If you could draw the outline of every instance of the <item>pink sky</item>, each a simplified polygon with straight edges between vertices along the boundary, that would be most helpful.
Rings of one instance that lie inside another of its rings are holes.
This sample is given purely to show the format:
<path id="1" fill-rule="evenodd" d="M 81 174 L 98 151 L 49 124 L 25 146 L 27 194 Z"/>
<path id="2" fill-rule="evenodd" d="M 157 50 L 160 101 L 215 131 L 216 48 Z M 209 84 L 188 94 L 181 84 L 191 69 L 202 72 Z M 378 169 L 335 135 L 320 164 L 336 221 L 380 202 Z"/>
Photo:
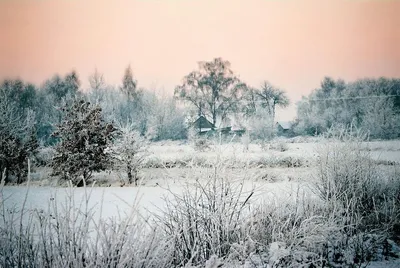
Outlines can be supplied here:
<path id="1" fill-rule="evenodd" d="M 196 62 L 221 57 L 231 62 L 233 70 L 246 82 L 257 87 L 263 80 L 267 80 L 287 91 L 293 103 L 317 87 L 324 76 L 349 80 L 365 77 L 400 77 L 400 1 L 378 0 L 180 0 L 0 0 L 0 79 L 17 77 L 38 84 L 56 73 L 63 75 L 73 69 L 77 71 L 84 86 L 88 85 L 87 78 L 96 68 L 105 75 L 106 81 L 111 84 L 120 84 L 125 67 L 130 63 L 140 86 L 164 88 L 166 92 L 172 94 L 174 86 L 180 83 L 183 76 L 198 67 Z M 295 116 L 295 104 L 278 114 L 278 119 L 287 120 Z"/>

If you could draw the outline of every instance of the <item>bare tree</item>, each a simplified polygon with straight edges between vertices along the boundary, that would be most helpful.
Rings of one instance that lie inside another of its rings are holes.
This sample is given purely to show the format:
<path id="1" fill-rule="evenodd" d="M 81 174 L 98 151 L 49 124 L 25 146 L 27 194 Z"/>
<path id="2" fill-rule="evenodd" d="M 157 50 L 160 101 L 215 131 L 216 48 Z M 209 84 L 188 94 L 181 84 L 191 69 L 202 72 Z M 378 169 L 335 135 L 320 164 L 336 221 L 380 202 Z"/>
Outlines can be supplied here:
<path id="1" fill-rule="evenodd" d="M 35 126 L 35 118 L 33 110 L 28 110 L 23 114 L 19 113 L 17 107 L 16 103 L 11 100 L 6 94 L 2 88 L 0 88 L 0 167 L 1 173 L 5 175 L 5 183 L 9 182 L 9 175 L 14 175 L 17 179 L 17 183 L 23 182 L 23 177 L 26 173 L 26 168 L 28 157 L 33 156 L 36 152 L 38 145 Z"/>
<path id="2" fill-rule="evenodd" d="M 185 76 L 183 80 L 183 84 L 176 87 L 175 90 L 175 97 L 188 102 L 196 107 L 199 115 L 204 115 L 212 118 L 212 122 L 215 126 L 218 115 L 223 120 L 228 114 L 237 110 L 238 106 L 238 102 L 246 88 L 246 85 L 239 80 L 234 74 L 230 67 L 230 62 L 217 57 L 213 61 L 207 62 L 198 62 L 199 69 Z"/>
<path id="3" fill-rule="evenodd" d="M 154 99 L 154 103 L 152 103 L 151 110 L 152 112 L 150 117 L 149 115 L 149 125 L 148 132 L 146 133 L 149 138 L 156 141 L 159 140 L 176 140 L 183 139 L 187 137 L 187 131 L 185 123 L 185 117 L 183 111 L 177 107 L 176 102 L 173 98 L 166 96 L 162 96 Z"/>
<path id="4" fill-rule="evenodd" d="M 260 89 L 256 88 L 249 88 L 243 98 L 246 104 L 243 108 L 243 112 L 248 122 L 249 126 L 253 132 L 251 136 L 264 139 L 267 138 L 271 138 L 274 132 L 275 114 L 276 106 L 281 107 L 287 107 L 289 104 L 289 100 L 285 92 L 275 87 L 265 80 L 261 85 Z"/>
<path id="5" fill-rule="evenodd" d="M 262 99 L 267 105 L 265 106 L 269 109 L 269 113 L 271 114 L 273 122 L 274 122 L 275 118 L 275 112 L 276 106 L 283 108 L 287 107 L 290 104 L 288 96 L 287 98 L 286 92 L 273 86 L 268 82 L 264 81 L 261 87 L 261 90 L 257 91 L 256 92 L 261 101 Z"/>
<path id="6" fill-rule="evenodd" d="M 105 80 L 103 74 L 98 72 L 97 68 L 96 68 L 93 74 L 89 76 L 89 81 L 91 89 L 91 90 L 96 91 L 100 91 L 98 90 L 104 89 L 105 85 Z"/>

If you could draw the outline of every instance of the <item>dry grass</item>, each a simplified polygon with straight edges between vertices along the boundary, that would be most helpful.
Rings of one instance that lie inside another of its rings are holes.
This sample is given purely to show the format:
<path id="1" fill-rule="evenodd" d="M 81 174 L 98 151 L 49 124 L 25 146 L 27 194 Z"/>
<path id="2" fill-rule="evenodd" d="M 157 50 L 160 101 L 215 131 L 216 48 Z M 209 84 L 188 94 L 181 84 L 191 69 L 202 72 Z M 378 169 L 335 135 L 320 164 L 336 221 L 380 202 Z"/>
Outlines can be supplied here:
<path id="1" fill-rule="evenodd" d="M 158 230 L 149 228 L 147 220 L 141 217 L 134 205 L 131 212 L 128 216 L 117 219 L 106 219 L 94 217 L 95 207 L 89 207 L 88 202 L 90 198 L 91 188 L 86 186 L 84 198 L 77 204 L 74 195 L 74 190 L 70 184 L 70 193 L 64 202 L 60 202 L 56 198 L 49 200 L 48 210 L 27 210 L 24 202 L 21 208 L 7 209 L 4 203 L 8 200 L 4 196 L 2 184 L 0 208 L 2 208 L 1 217 L 2 223 L 0 229 L 0 263 L 2 267 L 168 267 L 170 264 L 168 240 L 159 234 Z"/>
<path id="2" fill-rule="evenodd" d="M 255 194 L 257 189 L 246 189 L 242 181 L 233 180 L 227 171 L 231 163 L 220 154 L 204 173 L 191 173 L 191 168 L 186 169 L 191 180 L 181 193 L 170 191 L 170 197 L 165 199 L 165 208 L 153 213 L 151 218 L 144 218 L 136 206 L 132 206 L 131 212 L 125 217 L 106 219 L 95 217 L 95 209 L 102 211 L 102 207 L 89 207 L 88 201 L 91 197 L 91 187 L 86 187 L 84 197 L 78 204 L 74 198 L 74 189 L 70 187 L 70 194 L 65 201 L 50 200 L 46 211 L 27 210 L 23 204 L 20 209 L 7 210 L 5 204 L 7 200 L 1 187 L 0 263 L 4 267 L 202 267 L 217 267 L 220 263 L 227 267 L 305 267 L 365 267 L 369 262 L 393 256 L 399 257 L 394 241 L 400 236 L 398 224 L 400 220 L 400 182 L 396 173 L 385 172 L 372 160 L 356 138 L 342 143 L 328 143 L 320 153 L 319 172 L 313 187 L 316 196 L 302 191 L 295 191 L 286 199 L 279 197 L 262 200 Z M 186 167 L 196 167 L 193 162 Z"/>
<path id="3" fill-rule="evenodd" d="M 173 199 L 165 199 L 166 208 L 162 212 L 157 218 L 157 225 L 163 229 L 166 235 L 173 238 L 174 265 L 181 266 L 188 264 L 195 265 L 202 264 L 214 255 L 221 257 L 226 256 L 231 250 L 232 245 L 241 241 L 244 237 L 241 228 L 245 219 L 250 201 L 254 193 L 254 189 L 245 190 L 243 181 L 232 181 L 224 177 L 221 172 L 222 166 L 214 166 L 214 172 L 208 172 L 205 178 L 198 179 L 193 183 L 187 185 L 182 194 L 173 193 Z"/>

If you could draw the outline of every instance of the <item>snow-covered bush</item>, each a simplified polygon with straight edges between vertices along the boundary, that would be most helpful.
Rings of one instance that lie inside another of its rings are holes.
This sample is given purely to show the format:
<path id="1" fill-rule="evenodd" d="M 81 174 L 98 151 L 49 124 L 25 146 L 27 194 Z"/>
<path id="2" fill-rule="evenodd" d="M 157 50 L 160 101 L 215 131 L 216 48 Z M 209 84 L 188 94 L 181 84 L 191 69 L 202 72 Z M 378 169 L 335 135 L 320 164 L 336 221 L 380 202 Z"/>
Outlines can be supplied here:
<path id="1" fill-rule="evenodd" d="M 210 150 L 212 142 L 206 138 L 199 138 L 194 141 L 194 149 L 197 151 L 202 152 Z"/>
<path id="2" fill-rule="evenodd" d="M 144 166 L 144 161 L 147 154 L 147 142 L 145 138 L 141 136 L 139 132 L 131 130 L 128 126 L 120 129 L 120 134 L 118 138 L 113 145 L 111 149 L 114 161 L 115 167 L 124 169 L 126 172 L 129 184 L 135 183 L 136 187 L 139 179 L 139 174 L 140 169 Z"/>
<path id="3" fill-rule="evenodd" d="M 165 200 L 166 207 L 161 216 L 157 216 L 159 220 L 158 225 L 165 233 L 166 237 L 170 237 L 173 248 L 173 258 L 175 266 L 183 266 L 187 264 L 197 265 L 202 264 L 202 265 L 214 255 L 217 257 L 226 257 L 231 251 L 232 244 L 240 244 L 244 234 L 241 228 L 246 220 L 246 212 L 247 206 L 254 194 L 254 190 L 246 191 L 243 187 L 243 182 L 234 182 L 225 177 L 223 171 L 223 167 L 217 164 L 208 173 L 205 178 L 197 178 L 195 183 L 187 185 L 182 194 L 171 193 L 174 198 Z"/>
<path id="4" fill-rule="evenodd" d="M 169 239 L 165 237 L 157 230 L 148 228 L 148 222 L 140 213 L 136 203 L 132 207 L 132 211 L 124 217 L 110 218 L 99 218 L 96 214 L 96 210 L 101 209 L 102 205 L 88 205 L 91 198 L 91 188 L 85 188 L 83 198 L 76 198 L 76 194 L 72 184 L 69 184 L 68 193 L 65 200 L 58 199 L 56 194 L 51 196 L 45 209 L 28 208 L 24 201 L 21 207 L 11 207 L 6 203 L 8 198 L 3 198 L 3 184 L 0 184 L 0 216 L 2 224 L 0 224 L 0 267 L 114 267 L 149 268 L 172 267 L 172 254 Z M 96 200 L 96 203 L 100 201 L 103 205 L 102 200 Z"/>
<path id="5" fill-rule="evenodd" d="M 53 175 L 61 175 L 63 179 L 71 179 L 74 185 L 81 186 L 91 178 L 92 172 L 102 171 L 110 167 L 112 163 L 110 155 L 105 151 L 111 144 L 115 129 L 113 125 L 105 122 L 103 118 L 101 108 L 83 100 L 76 99 L 71 107 L 64 107 L 65 112 L 65 116 L 53 135 L 61 140 L 55 147 L 56 153 L 51 164 L 53 171 Z"/>
<path id="6" fill-rule="evenodd" d="M 272 124 L 273 120 L 268 111 L 261 109 L 262 110 L 257 110 L 256 114 L 247 120 L 247 124 L 246 124 L 249 129 L 249 134 L 252 140 L 260 140 L 265 142 L 271 140 L 275 135 L 276 129 L 272 126 L 275 126 Z"/>
<path id="7" fill-rule="evenodd" d="M 51 162 L 56 153 L 55 149 L 54 148 L 49 146 L 50 147 L 43 147 L 39 148 L 37 153 L 36 156 L 36 161 L 38 165 L 43 166 L 49 165 Z"/>
<path id="8" fill-rule="evenodd" d="M 277 141 L 279 142 L 271 142 L 270 147 L 270 149 L 279 151 L 280 152 L 284 152 L 288 150 L 289 150 L 289 148 L 287 144 L 288 143 L 286 143 L 282 141 Z"/>
<path id="9" fill-rule="evenodd" d="M 319 154 L 320 158 L 318 166 L 318 179 L 315 185 L 315 191 L 321 199 L 328 203 L 331 208 L 340 211 L 347 220 L 347 224 L 353 227 L 348 230 L 379 228 L 387 228 L 391 229 L 396 221 L 400 220 L 400 181 L 396 178 L 395 174 L 389 175 L 382 170 L 371 157 L 371 152 L 365 149 L 361 142 L 364 140 L 364 136 L 357 134 L 358 136 L 344 132 L 339 135 L 341 140 L 345 139 L 344 143 L 338 140 L 327 143 L 320 148 Z"/>

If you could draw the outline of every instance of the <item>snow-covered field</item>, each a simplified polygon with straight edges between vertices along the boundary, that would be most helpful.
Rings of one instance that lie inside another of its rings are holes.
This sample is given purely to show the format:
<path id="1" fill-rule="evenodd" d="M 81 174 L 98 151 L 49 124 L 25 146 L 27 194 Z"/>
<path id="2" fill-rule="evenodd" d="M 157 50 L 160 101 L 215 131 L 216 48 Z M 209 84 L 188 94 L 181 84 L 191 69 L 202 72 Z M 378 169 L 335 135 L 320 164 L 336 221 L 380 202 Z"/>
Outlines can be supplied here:
<path id="1" fill-rule="evenodd" d="M 182 167 L 178 166 L 170 168 L 166 167 L 157 168 L 151 167 L 144 168 L 140 174 L 142 178 L 140 182 L 140 187 L 119 187 L 126 177 L 123 171 L 103 172 L 94 175 L 95 186 L 112 186 L 100 188 L 96 187 L 87 190 L 75 188 L 74 193 L 78 199 L 83 197 L 85 191 L 91 193 L 91 206 L 103 200 L 104 216 L 115 216 L 117 209 L 124 211 L 130 207 L 126 204 L 138 204 L 142 207 L 149 208 L 154 206 L 161 207 L 163 202 L 162 197 L 168 194 L 168 189 L 178 193 L 186 183 L 190 182 L 195 178 L 208 177 L 213 171 L 212 167 L 202 167 L 202 163 L 212 164 L 229 162 L 230 166 L 219 171 L 232 180 L 244 180 L 248 186 L 254 186 L 262 192 L 273 192 L 277 197 L 300 187 L 305 188 L 315 179 L 315 165 L 318 153 L 323 143 L 311 142 L 294 143 L 285 142 L 286 150 L 282 152 L 275 149 L 263 149 L 257 144 L 250 144 L 246 151 L 241 143 L 229 143 L 221 145 L 211 145 L 210 149 L 204 152 L 197 152 L 191 144 L 179 142 L 160 142 L 149 145 L 149 158 L 155 158 L 173 162 L 179 160 L 202 159 L 204 162 L 196 163 Z M 32 174 L 33 180 L 29 191 L 27 204 L 33 208 L 37 205 L 38 209 L 45 206 L 50 197 L 55 196 L 60 200 L 64 199 L 68 191 L 65 187 L 52 187 L 55 181 L 47 175 L 51 172 L 47 169 L 38 169 Z M 367 142 L 363 144 L 374 160 L 395 162 L 400 164 L 400 140 L 394 141 L 381 141 Z M 269 167 L 261 166 L 243 167 L 235 167 L 236 162 L 244 163 L 251 160 L 286 158 L 299 158 L 308 160 L 304 166 L 279 166 Z M 7 186 L 3 188 L 5 196 L 11 196 L 5 203 L 9 206 L 23 202 L 27 188 L 22 186 Z"/>
<path id="2" fill-rule="evenodd" d="M 284 150 L 272 146 L 264 148 L 256 144 L 250 144 L 247 150 L 241 143 L 212 144 L 207 151 L 197 152 L 191 144 L 175 142 L 167 142 L 151 144 L 148 150 L 150 159 L 164 163 L 187 163 L 183 165 L 174 165 L 170 168 L 164 165 L 145 167 L 140 173 L 142 178 L 138 187 L 128 186 L 122 183 L 125 179 L 125 175 L 122 171 L 102 172 L 94 176 L 95 183 L 93 187 L 81 188 L 55 187 L 54 181 L 48 177 L 49 172 L 46 168 L 33 170 L 31 186 L 6 186 L 2 189 L 3 193 L 2 198 L 5 209 L 20 208 L 26 199 L 25 208 L 31 211 L 46 211 L 52 202 L 57 202 L 61 208 L 71 196 L 74 201 L 74 206 L 79 207 L 85 205 L 85 200 L 88 200 L 87 206 L 94 209 L 96 217 L 120 219 L 138 207 L 144 218 L 165 208 L 165 198 L 171 198 L 173 194 L 180 194 L 188 184 L 211 177 L 217 172 L 228 180 L 244 184 L 244 191 L 254 190 L 253 202 L 258 204 L 265 201 L 270 201 L 278 203 L 291 198 L 294 200 L 300 196 L 313 196 L 310 186 L 316 178 L 316 167 L 319 151 L 323 143 L 309 142 L 297 143 L 278 141 L 284 144 Z M 396 168 L 400 163 L 400 141 L 376 141 L 363 144 L 365 151 L 370 153 L 372 158 L 382 165 L 383 170 L 388 163 Z M 369 267 L 400 267 L 400 262 L 393 261 L 389 263 L 379 262 L 372 262 Z M 303 159 L 299 165 L 287 165 L 287 161 L 281 159 Z M 242 164 L 250 162 L 257 164 L 247 166 Z M 214 164 L 220 164 L 218 169 L 212 168 Z M 258 166 L 257 163 L 266 163 Z"/>
<path id="3" fill-rule="evenodd" d="M 143 181 L 143 185 L 136 187 L 96 187 L 78 188 L 39 186 L 5 186 L 3 192 L 4 202 L 6 209 L 21 208 L 26 196 L 25 208 L 29 210 L 47 210 L 50 202 L 56 202 L 62 206 L 70 197 L 74 198 L 75 207 L 84 206 L 87 199 L 89 208 L 94 208 L 96 217 L 111 218 L 118 218 L 131 213 L 132 209 L 139 209 L 144 216 L 164 210 L 164 198 L 172 198 L 172 194 L 181 194 L 187 186 L 195 182 L 194 178 L 212 175 L 213 170 L 180 168 L 174 168 L 170 170 L 150 169 L 143 172 L 154 179 Z M 255 193 L 252 199 L 254 203 L 259 203 L 272 200 L 276 202 L 284 199 L 295 198 L 294 194 L 310 193 L 309 184 L 299 179 L 291 181 L 292 180 L 284 175 L 290 174 L 294 177 L 309 172 L 305 169 L 299 170 L 297 174 L 295 170 L 291 170 L 285 174 L 279 174 L 285 169 L 273 169 L 269 171 L 251 169 L 247 170 L 228 170 L 223 173 L 235 184 L 244 183 L 244 190 L 249 192 L 253 190 Z M 169 175 L 162 175 L 163 171 Z M 159 175 L 159 179 L 155 179 Z"/>
<path id="4" fill-rule="evenodd" d="M 207 159 L 212 159 L 218 156 L 227 159 L 238 159 L 243 160 L 256 159 L 270 157 L 279 157 L 284 156 L 303 157 L 313 161 L 318 154 L 320 147 L 328 141 L 321 140 L 320 142 L 290 142 L 294 140 L 281 139 L 274 142 L 263 148 L 258 144 L 249 144 L 247 151 L 242 143 L 212 144 L 210 150 L 206 152 L 197 152 L 191 144 L 175 142 L 159 142 L 151 145 L 149 151 L 153 157 L 157 157 L 161 159 L 168 160 L 196 157 L 203 157 Z M 391 141 L 380 141 L 364 142 L 363 145 L 366 151 L 370 151 L 374 159 L 379 160 L 386 160 L 395 161 L 400 163 L 400 140 L 395 140 Z M 278 144 L 283 142 L 287 147 L 287 151 L 282 152 L 273 148 L 273 144 Z"/>

